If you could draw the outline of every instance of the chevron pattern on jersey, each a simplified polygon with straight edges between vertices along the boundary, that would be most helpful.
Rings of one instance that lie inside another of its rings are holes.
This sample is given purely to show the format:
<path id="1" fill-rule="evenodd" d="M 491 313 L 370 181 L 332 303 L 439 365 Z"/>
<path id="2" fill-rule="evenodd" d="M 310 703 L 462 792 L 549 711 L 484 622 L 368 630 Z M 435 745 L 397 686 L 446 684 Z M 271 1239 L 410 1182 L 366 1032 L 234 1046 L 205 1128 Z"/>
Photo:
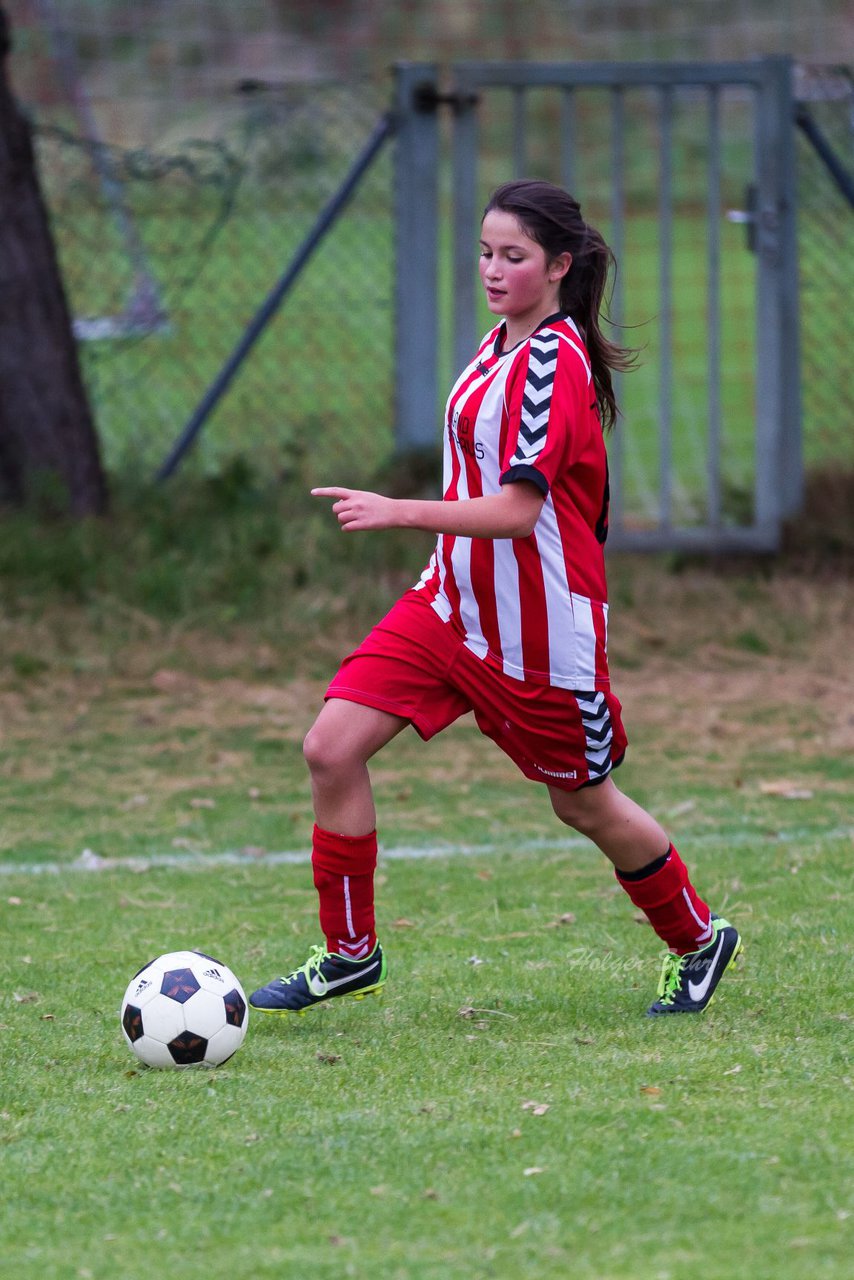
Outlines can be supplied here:
<path id="1" fill-rule="evenodd" d="M 510 465 L 530 464 L 540 452 L 545 441 L 556 369 L 560 338 L 558 334 L 550 331 L 536 336 L 531 340 L 526 381 L 523 393 L 520 426 L 516 451 Z"/>
<path id="2" fill-rule="evenodd" d="M 612 766 L 611 751 L 613 736 L 613 729 L 607 702 L 602 692 L 594 692 L 575 693 L 585 733 L 586 747 L 585 754 L 591 778 L 602 778 L 610 771 Z"/>

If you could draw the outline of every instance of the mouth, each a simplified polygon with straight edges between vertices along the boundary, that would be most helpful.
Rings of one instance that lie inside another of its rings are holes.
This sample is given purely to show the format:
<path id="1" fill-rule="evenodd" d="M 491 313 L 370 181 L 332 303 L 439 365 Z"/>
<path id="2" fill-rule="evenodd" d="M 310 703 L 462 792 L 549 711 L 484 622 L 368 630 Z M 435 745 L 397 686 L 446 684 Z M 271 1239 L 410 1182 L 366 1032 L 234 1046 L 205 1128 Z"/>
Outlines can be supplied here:
<path id="1" fill-rule="evenodd" d="M 505 291 L 487 286 L 485 288 L 488 301 L 491 302 L 498 302 L 506 296 L 506 291 Z"/>

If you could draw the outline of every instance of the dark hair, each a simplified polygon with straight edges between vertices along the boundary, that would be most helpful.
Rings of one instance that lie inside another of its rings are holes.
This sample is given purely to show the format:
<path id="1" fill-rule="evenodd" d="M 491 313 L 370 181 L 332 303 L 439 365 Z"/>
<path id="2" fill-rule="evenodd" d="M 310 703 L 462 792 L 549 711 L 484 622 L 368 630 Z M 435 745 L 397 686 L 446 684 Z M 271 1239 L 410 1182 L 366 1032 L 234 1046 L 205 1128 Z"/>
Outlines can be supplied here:
<path id="1" fill-rule="evenodd" d="M 584 221 L 578 201 L 562 188 L 541 180 L 522 179 L 502 184 L 493 193 L 484 211 L 484 217 L 493 209 L 513 214 L 527 235 L 542 247 L 549 261 L 568 251 L 572 256 L 572 265 L 561 281 L 559 297 L 561 310 L 572 318 L 581 330 L 590 358 L 593 381 L 603 427 L 607 430 L 613 426 L 619 413 L 612 385 L 612 370 L 625 370 L 634 363 L 634 352 L 607 339 L 600 328 L 600 314 L 609 273 L 617 268 L 614 255 L 599 231 Z"/>

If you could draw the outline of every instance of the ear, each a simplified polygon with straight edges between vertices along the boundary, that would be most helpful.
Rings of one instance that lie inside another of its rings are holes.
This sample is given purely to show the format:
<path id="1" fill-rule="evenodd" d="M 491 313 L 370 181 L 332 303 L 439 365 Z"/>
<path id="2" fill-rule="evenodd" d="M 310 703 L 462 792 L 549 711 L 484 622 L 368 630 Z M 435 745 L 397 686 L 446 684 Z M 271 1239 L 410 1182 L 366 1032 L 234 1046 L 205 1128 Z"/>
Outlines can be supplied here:
<path id="1" fill-rule="evenodd" d="M 567 251 L 554 258 L 549 265 L 548 272 L 549 281 L 554 283 L 560 280 L 568 273 L 573 261 L 572 254 Z"/>

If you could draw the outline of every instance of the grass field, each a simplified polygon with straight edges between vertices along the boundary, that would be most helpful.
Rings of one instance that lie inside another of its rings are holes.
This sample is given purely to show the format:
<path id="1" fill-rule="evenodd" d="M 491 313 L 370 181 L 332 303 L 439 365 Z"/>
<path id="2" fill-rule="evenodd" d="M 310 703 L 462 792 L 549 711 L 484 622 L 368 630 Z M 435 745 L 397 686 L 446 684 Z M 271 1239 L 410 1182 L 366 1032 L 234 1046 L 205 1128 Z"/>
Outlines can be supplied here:
<path id="1" fill-rule="evenodd" d="M 629 559 L 612 563 L 612 661 L 632 740 L 621 783 L 665 821 L 711 902 L 742 927 L 747 955 L 703 1018 L 652 1023 L 642 1016 L 656 985 L 659 949 L 592 846 L 556 826 L 541 795 L 465 722 L 428 747 L 406 733 L 375 764 L 381 824 L 378 917 L 392 972 L 383 999 L 322 1009 L 291 1025 L 253 1021 L 239 1055 L 215 1073 L 156 1073 L 140 1068 L 122 1041 L 117 1010 L 130 975 L 157 952 L 191 945 L 221 956 L 249 988 L 302 960 L 318 936 L 306 849 L 312 812 L 300 744 L 336 659 L 416 569 L 420 551 L 369 538 L 339 555 L 352 589 L 336 610 L 332 582 L 311 585 L 328 546 L 321 521 L 288 560 L 288 538 L 250 575 L 264 521 L 238 506 L 200 534 L 190 560 L 187 511 L 137 537 L 115 534 L 115 561 L 93 531 L 49 548 L 50 536 L 12 531 L 27 573 L 0 557 L 5 610 L 0 622 L 0 906 L 4 943 L 0 957 L 0 1148 L 2 1273 L 18 1280 L 137 1279 L 178 1269 L 186 1278 L 375 1276 L 380 1280 L 692 1280 L 696 1277 L 843 1280 L 851 1257 L 850 982 L 851 727 L 849 649 L 851 581 L 747 564 L 721 572 Z"/>

